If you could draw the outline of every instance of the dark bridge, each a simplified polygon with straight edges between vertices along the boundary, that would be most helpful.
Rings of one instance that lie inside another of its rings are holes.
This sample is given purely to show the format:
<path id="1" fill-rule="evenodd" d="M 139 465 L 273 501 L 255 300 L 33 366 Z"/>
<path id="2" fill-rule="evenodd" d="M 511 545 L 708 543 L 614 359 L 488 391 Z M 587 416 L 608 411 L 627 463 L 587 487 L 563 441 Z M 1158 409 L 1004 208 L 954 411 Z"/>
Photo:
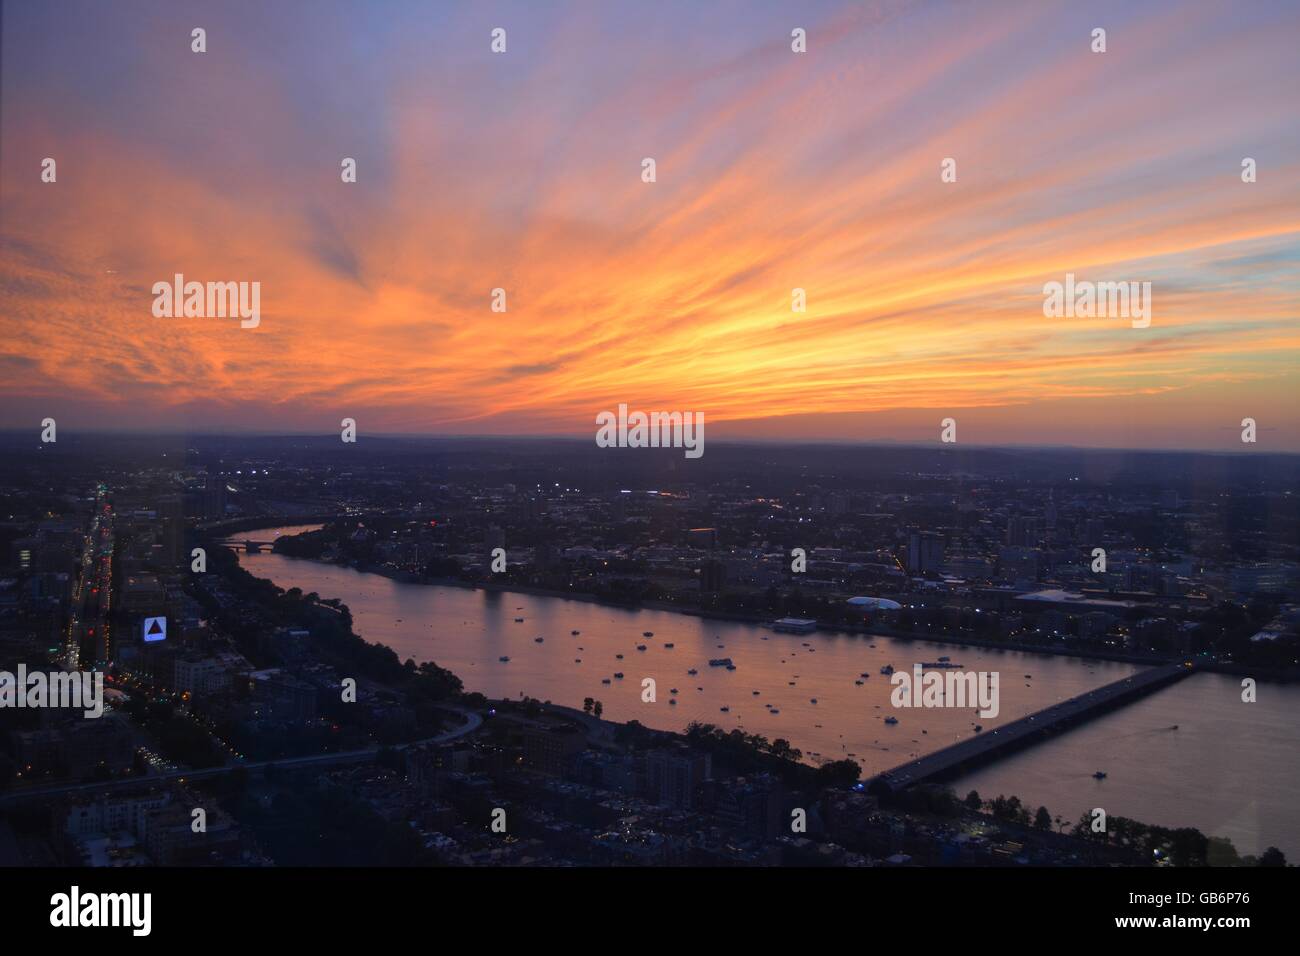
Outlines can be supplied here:
<path id="1" fill-rule="evenodd" d="M 258 553 L 264 548 L 269 549 L 273 547 L 274 541 L 263 541 L 244 539 L 225 539 L 215 542 L 218 544 L 233 547 L 243 547 L 246 552 L 251 553 Z"/>
<path id="2" fill-rule="evenodd" d="M 1153 692 L 1192 673 L 1196 667 L 1191 662 L 1157 666 L 1073 698 L 880 774 L 868 783 L 871 791 L 898 791 L 915 785 L 943 780 L 1046 738 L 1061 730 L 1087 720 Z"/>

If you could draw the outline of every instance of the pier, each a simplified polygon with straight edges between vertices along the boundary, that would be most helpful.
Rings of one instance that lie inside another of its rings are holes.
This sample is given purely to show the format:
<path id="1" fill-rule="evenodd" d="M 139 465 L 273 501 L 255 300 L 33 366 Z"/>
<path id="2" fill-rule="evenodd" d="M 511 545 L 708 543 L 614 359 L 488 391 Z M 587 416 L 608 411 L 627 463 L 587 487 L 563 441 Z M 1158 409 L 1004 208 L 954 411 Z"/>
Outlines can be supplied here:
<path id="1" fill-rule="evenodd" d="M 941 781 L 1050 737 L 1060 731 L 1126 704 L 1186 677 L 1195 671 L 1194 663 L 1186 662 L 1154 667 L 1075 697 L 905 764 L 883 773 L 869 781 L 868 789 L 874 792 L 894 792 L 921 784 Z"/>

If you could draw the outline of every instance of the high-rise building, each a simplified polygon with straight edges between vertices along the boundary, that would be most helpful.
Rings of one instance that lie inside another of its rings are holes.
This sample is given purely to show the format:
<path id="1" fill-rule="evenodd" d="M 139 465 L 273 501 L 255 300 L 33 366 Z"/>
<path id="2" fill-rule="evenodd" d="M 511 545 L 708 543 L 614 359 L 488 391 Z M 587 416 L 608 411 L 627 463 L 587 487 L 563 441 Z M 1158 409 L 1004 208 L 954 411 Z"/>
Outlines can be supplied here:
<path id="1" fill-rule="evenodd" d="M 1038 545 L 1038 524 L 1035 518 L 1023 516 L 1012 516 L 1008 521 L 1006 545 L 1017 547 L 1032 547 Z"/>
<path id="2" fill-rule="evenodd" d="M 700 591 L 707 593 L 720 593 L 725 589 L 726 577 L 726 566 L 722 561 L 710 560 L 702 563 L 700 570 Z"/>
<path id="3" fill-rule="evenodd" d="M 522 755 L 525 766 L 538 772 L 557 776 L 567 773 L 573 761 L 574 756 L 585 748 L 586 738 L 578 729 L 567 725 L 549 726 L 525 726 L 521 732 Z"/>
<path id="4" fill-rule="evenodd" d="M 699 785 L 711 777 L 711 758 L 707 755 L 688 750 L 656 750 L 647 754 L 645 760 L 647 789 L 649 796 L 659 804 L 677 809 L 692 809 L 697 805 Z"/>
<path id="5" fill-rule="evenodd" d="M 839 516 L 848 513 L 850 506 L 850 497 L 848 493 L 843 491 L 835 491 L 828 494 L 826 498 L 826 511 L 833 516 Z"/>
<path id="6" fill-rule="evenodd" d="M 1091 547 L 1099 547 L 1104 545 L 1105 529 L 1104 523 L 1101 519 L 1091 518 L 1084 522 L 1082 532 L 1082 544 Z"/>
<path id="7" fill-rule="evenodd" d="M 1038 580 L 1038 553 L 1032 548 L 1011 546 L 1001 549 L 999 556 L 1000 575 L 1003 580 L 1010 583 L 1030 585 Z"/>
<path id="8" fill-rule="evenodd" d="M 227 491 L 224 479 L 212 476 L 207 477 L 203 497 L 203 516 L 210 520 L 219 520 L 225 516 L 227 501 Z"/>
<path id="9" fill-rule="evenodd" d="M 907 567 L 909 572 L 916 573 L 939 572 L 944 562 L 944 539 L 936 534 L 925 532 L 914 532 L 910 535 L 907 556 Z"/>
<path id="10" fill-rule="evenodd" d="M 717 528 L 691 528 L 687 533 L 688 544 L 692 547 L 703 550 L 714 550 L 717 545 Z"/>

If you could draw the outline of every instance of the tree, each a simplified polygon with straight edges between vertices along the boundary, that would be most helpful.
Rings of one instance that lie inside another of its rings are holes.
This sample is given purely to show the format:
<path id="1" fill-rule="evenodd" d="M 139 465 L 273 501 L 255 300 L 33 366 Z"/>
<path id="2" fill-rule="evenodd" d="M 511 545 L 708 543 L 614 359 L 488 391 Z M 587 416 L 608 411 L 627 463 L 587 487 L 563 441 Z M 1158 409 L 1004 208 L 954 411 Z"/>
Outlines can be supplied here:
<path id="1" fill-rule="evenodd" d="M 1017 796 L 1007 797 L 1000 795 L 990 803 L 991 814 L 996 818 L 1011 822 L 1029 824 L 1029 813 Z"/>
<path id="2" fill-rule="evenodd" d="M 583 712 L 589 714 L 592 712 L 594 704 L 594 699 L 591 697 L 585 697 L 583 704 Z"/>
<path id="3" fill-rule="evenodd" d="M 598 700 L 594 702 L 592 710 L 594 716 L 599 719 L 603 712 L 603 704 Z"/>
<path id="4" fill-rule="evenodd" d="M 977 812 L 982 809 L 983 802 L 980 796 L 976 790 L 972 789 L 967 795 L 964 802 L 966 807 L 971 810 Z"/>
<path id="5" fill-rule="evenodd" d="M 1039 829 L 1044 830 L 1050 830 L 1052 826 L 1052 818 L 1049 812 L 1045 806 L 1040 806 L 1036 812 L 1034 820 L 1034 826 Z"/>
<path id="6" fill-rule="evenodd" d="M 1085 839 L 1095 841 L 1097 836 L 1092 829 L 1092 817 L 1089 812 L 1084 811 L 1074 825 L 1072 831 L 1072 835 L 1081 839 Z"/>
<path id="7" fill-rule="evenodd" d="M 434 701 L 440 701 L 460 693 L 463 688 L 461 680 L 452 672 L 442 668 L 431 662 L 423 662 L 415 670 L 415 675 L 411 680 L 409 687 L 410 692 L 418 697 Z"/>
<path id="8" fill-rule="evenodd" d="M 816 779 L 818 784 L 823 787 L 848 786 L 858 782 L 861 771 L 861 766 L 852 759 L 843 759 L 822 764 L 816 771 Z"/>
<path id="9" fill-rule="evenodd" d="M 777 738 L 771 742 L 770 751 L 774 755 L 786 759 L 798 759 L 791 756 L 794 751 L 789 741 L 783 738 Z"/>
<path id="10" fill-rule="evenodd" d="M 403 755 L 392 747 L 382 747 L 376 755 L 376 761 L 379 766 L 400 773 L 405 771 L 405 759 Z"/>
<path id="11" fill-rule="evenodd" d="M 1170 855 L 1175 866 L 1205 865 L 1208 847 L 1208 838 L 1196 828 L 1179 828 L 1172 831 Z"/>
<path id="12" fill-rule="evenodd" d="M 1258 865 L 1262 867 L 1284 867 L 1287 865 L 1284 853 L 1274 846 L 1269 846 L 1259 858 Z"/>

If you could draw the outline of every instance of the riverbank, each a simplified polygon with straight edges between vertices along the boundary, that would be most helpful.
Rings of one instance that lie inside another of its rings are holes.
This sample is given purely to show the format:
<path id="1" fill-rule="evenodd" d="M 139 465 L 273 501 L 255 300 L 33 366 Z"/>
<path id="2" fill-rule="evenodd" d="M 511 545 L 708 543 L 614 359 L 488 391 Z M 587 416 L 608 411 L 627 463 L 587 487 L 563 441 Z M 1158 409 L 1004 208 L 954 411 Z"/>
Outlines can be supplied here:
<path id="1" fill-rule="evenodd" d="M 459 579 L 423 577 L 378 565 L 339 563 L 310 558 L 294 558 L 328 566 L 343 567 L 363 573 L 373 574 L 406 584 L 439 586 L 501 594 L 509 593 L 573 601 L 628 611 L 645 610 L 663 611 L 719 622 L 768 626 L 773 618 L 769 615 L 722 612 L 661 601 L 617 602 L 585 592 L 556 590 L 516 583 L 466 582 Z M 1183 658 L 1139 654 L 1120 651 L 1100 651 L 964 637 L 946 636 L 901 631 L 881 625 L 857 625 L 838 623 L 831 625 L 819 625 L 816 633 L 824 635 L 841 634 L 864 637 L 885 637 L 903 641 L 919 641 L 944 646 L 1009 651 L 1149 666 L 1179 662 Z M 1280 676 L 1273 679 L 1300 679 L 1300 670 L 1289 677 Z M 1203 668 L 1213 670 L 1220 669 L 1212 663 L 1204 663 Z M 1228 669 L 1237 665 L 1221 665 Z"/>
<path id="2" fill-rule="evenodd" d="M 559 590 L 516 583 L 467 582 L 454 578 L 422 576 L 380 565 L 339 563 L 310 558 L 294 558 L 334 567 L 344 567 L 407 584 L 442 586 L 489 593 L 514 593 L 536 597 L 561 599 L 627 611 L 650 610 L 670 612 L 709 621 L 766 626 L 771 623 L 771 616 L 717 611 L 663 601 L 619 602 L 585 592 Z M 819 626 L 817 633 L 824 635 L 842 634 L 863 637 L 883 637 L 903 641 L 919 641 L 952 647 L 996 650 L 1147 666 L 1157 666 L 1184 661 L 1183 655 L 1155 655 L 1112 649 L 1073 648 L 953 635 L 942 635 L 905 631 L 879 624 L 854 625 L 844 622 Z M 1300 667 L 1265 671 L 1231 662 L 1197 660 L 1197 666 L 1203 670 L 1269 681 L 1300 682 Z M 324 523 L 311 520 L 285 525 L 282 520 L 272 523 L 248 519 L 241 523 L 241 531 L 286 527 L 303 528 Z"/>

